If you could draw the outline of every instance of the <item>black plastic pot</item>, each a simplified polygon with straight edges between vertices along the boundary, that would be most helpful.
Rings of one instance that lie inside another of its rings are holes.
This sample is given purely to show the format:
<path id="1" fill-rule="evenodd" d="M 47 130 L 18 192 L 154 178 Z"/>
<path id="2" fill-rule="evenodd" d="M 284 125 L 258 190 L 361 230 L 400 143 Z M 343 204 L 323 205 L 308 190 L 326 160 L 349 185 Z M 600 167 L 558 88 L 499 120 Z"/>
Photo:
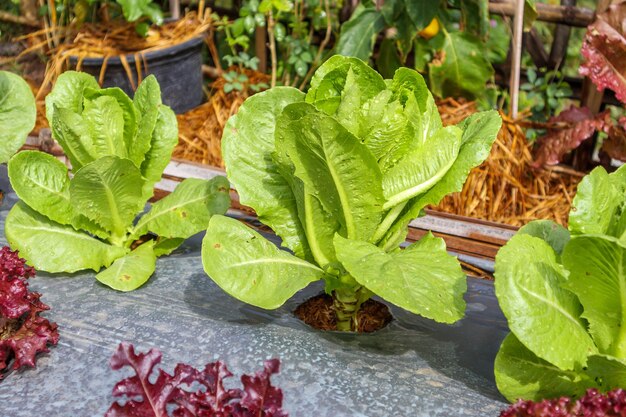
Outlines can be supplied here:
<path id="1" fill-rule="evenodd" d="M 199 37 L 170 47 L 145 53 L 142 58 L 139 56 L 143 77 L 153 73 L 160 84 L 163 102 L 172 108 L 177 114 L 185 112 L 201 104 L 204 98 L 202 87 L 202 59 L 201 54 L 203 39 Z M 119 57 L 112 57 L 108 59 L 102 87 L 119 87 L 132 97 L 134 92 L 127 73 Z M 81 71 L 87 72 L 98 78 L 104 61 L 104 58 L 85 58 L 81 65 Z M 132 80 L 135 86 L 137 85 L 137 78 L 135 58 L 134 54 L 128 54 L 126 59 L 131 70 Z M 70 63 L 72 67 L 76 67 L 78 57 L 70 57 Z"/>

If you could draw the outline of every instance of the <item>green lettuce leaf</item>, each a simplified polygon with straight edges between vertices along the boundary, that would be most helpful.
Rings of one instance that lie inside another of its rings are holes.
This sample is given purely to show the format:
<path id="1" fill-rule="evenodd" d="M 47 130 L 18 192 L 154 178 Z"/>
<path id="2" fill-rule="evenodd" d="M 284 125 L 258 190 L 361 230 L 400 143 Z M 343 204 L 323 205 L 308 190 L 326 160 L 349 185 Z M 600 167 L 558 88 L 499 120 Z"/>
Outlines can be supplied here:
<path id="1" fill-rule="evenodd" d="M 452 323 L 462 318 L 465 310 L 465 303 L 463 296 L 467 288 L 466 277 L 457 259 L 447 253 L 445 243 L 442 238 L 435 238 L 430 232 L 421 239 L 405 249 L 388 253 L 376 246 L 366 242 L 348 239 L 335 235 L 334 243 L 338 259 L 357 282 L 386 300 L 407 310 L 442 323 Z"/>
<path id="2" fill-rule="evenodd" d="M 598 167 L 582 179 L 578 186 L 576 195 L 572 203 L 572 210 L 570 211 L 568 225 L 572 234 L 607 234 L 612 223 L 616 223 L 615 216 L 621 214 L 622 208 L 625 202 L 625 192 L 624 187 L 626 183 L 622 178 L 626 172 L 626 167 L 623 166 L 613 174 L 608 174 L 603 167 Z M 620 237 L 621 233 L 615 236 Z"/>
<path id="3" fill-rule="evenodd" d="M 564 370 L 538 357 L 518 340 L 511 332 L 504 340 L 496 357 L 494 368 L 496 384 L 499 390 L 511 403 L 520 399 L 538 401 L 548 398 L 556 398 L 565 396 L 577 398 L 584 394 L 586 389 L 594 386 L 593 381 L 577 370 Z"/>
<path id="4" fill-rule="evenodd" d="M 103 239 L 109 238 L 109 233 L 87 218 L 76 211 L 71 204 L 69 190 L 70 181 L 67 166 L 51 155 L 36 151 L 24 151 L 15 155 L 8 163 L 8 171 L 12 186 L 18 197 L 31 208 L 55 222 L 65 225 L 71 225 L 78 230 L 84 230 Z"/>
<path id="5" fill-rule="evenodd" d="M 332 262 L 336 262 L 337 260 L 333 243 L 334 234 L 339 231 L 341 226 L 331 213 L 325 210 L 317 197 L 310 191 L 306 190 L 303 194 L 303 208 L 299 211 L 304 214 L 301 221 L 304 226 L 308 244 L 313 257 L 318 264 L 323 267 Z"/>
<path id="6" fill-rule="evenodd" d="M 85 99 L 82 117 L 93 145 L 94 154 L 94 158 L 110 155 L 118 156 L 124 159 L 127 155 L 124 139 L 124 111 L 115 98 L 108 96 L 101 96 L 93 99 Z"/>
<path id="7" fill-rule="evenodd" d="M 146 191 L 148 197 L 152 195 L 152 188 L 156 182 L 160 181 L 164 170 L 170 161 L 172 152 L 178 141 L 178 126 L 175 114 L 168 106 L 159 106 L 159 111 L 150 142 L 150 148 L 146 155 L 144 160 L 141 165 L 141 174 L 148 180 L 146 184 L 148 188 Z"/>
<path id="8" fill-rule="evenodd" d="M 150 232 L 164 238 L 187 238 L 206 229 L 212 215 L 225 213 L 230 204 L 229 193 L 230 189 L 228 181 L 225 177 L 219 176 L 208 181 L 192 178 L 186 179 L 177 186 L 174 192 L 152 205 L 150 211 L 140 218 L 132 235 L 138 237 Z"/>
<path id="9" fill-rule="evenodd" d="M 497 254 L 495 268 L 495 291 L 501 308 L 508 321 L 509 327 L 519 340 L 537 356 L 565 370 L 571 370 L 585 365 L 589 354 L 597 353 L 597 349 L 587 331 L 586 325 L 580 317 L 582 308 L 576 295 L 561 287 L 567 280 L 568 272 L 557 262 L 554 250 L 543 240 L 529 235 L 521 234 L 513 237 Z M 559 349 L 554 348 L 554 340 L 558 340 Z"/>
<path id="10" fill-rule="evenodd" d="M 95 89 L 88 88 L 84 90 L 85 100 L 85 110 L 87 107 L 87 100 L 96 100 L 102 97 L 109 97 L 115 100 L 122 111 L 122 115 L 124 120 L 123 127 L 123 145 L 125 149 L 124 155 L 116 155 L 121 157 L 125 157 L 129 154 L 135 140 L 137 129 L 138 115 L 132 100 L 118 87 L 111 87 L 113 88 Z M 99 154 L 98 157 L 109 155 L 110 154 Z"/>
<path id="11" fill-rule="evenodd" d="M 19 250 L 20 256 L 26 259 L 28 263 L 38 270 L 50 272 L 73 272 L 81 270 L 90 269 L 97 271 L 103 266 L 108 266 L 116 259 L 125 255 L 127 250 L 121 247 L 109 245 L 82 232 L 77 231 L 70 226 L 61 225 L 38 213 L 22 202 L 18 202 L 8 214 L 5 225 L 5 234 L 10 245 L 15 250 Z"/>
<path id="12" fill-rule="evenodd" d="M 411 148 L 412 140 L 398 140 L 398 138 L 407 139 L 415 136 L 414 128 L 409 122 L 400 100 L 392 100 L 393 92 L 389 90 L 384 90 L 363 105 L 357 113 L 353 113 L 351 117 L 358 125 L 356 133 L 352 131 L 366 146 L 379 162 L 380 170 L 385 173 L 389 167 L 394 165 L 399 158 L 395 155 L 401 155 Z"/>
<path id="13" fill-rule="evenodd" d="M 442 127 L 442 123 L 441 118 L 433 97 L 426 85 L 424 78 L 416 71 L 406 68 L 401 68 L 396 71 L 391 82 L 390 88 L 393 93 L 393 99 L 401 102 L 419 138 L 419 143 L 422 144 L 431 136 Z"/>
<path id="14" fill-rule="evenodd" d="M 78 171 L 70 183 L 70 201 L 77 211 L 106 229 L 112 232 L 114 239 L 122 239 L 138 213 L 142 212 L 145 202 L 141 192 L 144 181 L 137 167 L 129 159 L 121 159 L 115 156 L 105 156 L 85 166 Z"/>
<path id="15" fill-rule="evenodd" d="M 550 220 L 535 220 L 520 228 L 517 234 L 525 234 L 539 238 L 546 242 L 555 252 L 558 256 L 559 260 L 564 248 L 570 240 L 570 234 L 568 230 L 562 226 Z"/>
<path id="16" fill-rule="evenodd" d="M 211 218 L 202 246 L 202 260 L 205 272 L 227 293 L 247 303 L 266 309 L 274 309 L 279 307 L 298 291 L 312 282 L 322 278 L 324 272 L 316 266 L 279 249 L 275 245 L 253 230 L 236 220 L 224 216 L 216 215 Z"/>
<path id="17" fill-rule="evenodd" d="M 462 131 L 453 125 L 439 130 L 436 134 L 429 137 L 423 145 L 410 151 L 400 162 L 383 175 L 383 190 L 386 201 L 382 209 L 389 209 L 427 191 L 440 181 L 451 168 L 457 159 L 461 144 Z"/>
<path id="18" fill-rule="evenodd" d="M 72 170 L 75 171 L 95 160 L 96 156 L 96 152 L 88 125 L 83 120 L 80 114 L 66 108 L 55 108 L 51 125 L 52 136 L 60 145 L 69 159 L 72 165 Z"/>
<path id="19" fill-rule="evenodd" d="M 587 374 L 596 381 L 597 385 L 600 386 L 602 391 L 607 391 L 619 388 L 622 388 L 626 386 L 626 359 L 605 355 L 593 355 L 589 357 L 587 370 L 586 374 Z"/>
<path id="20" fill-rule="evenodd" d="M 380 171 L 374 157 L 364 145 L 333 118 L 317 111 L 314 106 L 306 103 L 295 103 L 287 106 L 277 121 L 276 146 L 285 148 L 295 167 L 295 174 L 320 201 L 325 210 L 331 213 L 343 227 L 348 238 L 365 240 L 369 239 L 380 222 L 382 213 L 381 208 L 383 201 Z"/>
<path id="21" fill-rule="evenodd" d="M 157 257 L 168 255 L 170 254 L 184 243 L 185 239 L 183 238 L 173 238 L 169 239 L 159 239 L 154 246 L 154 252 Z"/>
<path id="22" fill-rule="evenodd" d="M 111 266 L 96 275 L 96 279 L 103 284 L 119 291 L 131 291 L 137 289 L 146 282 L 155 271 L 156 263 L 156 256 L 154 250 L 153 241 L 149 241 L 139 246 L 131 252 L 115 260 Z"/>
<path id="23" fill-rule="evenodd" d="M 83 72 L 69 71 L 65 71 L 56 80 L 53 90 L 47 95 L 45 99 L 46 116 L 50 125 L 54 126 L 54 114 L 57 108 L 64 108 L 79 115 L 82 113 L 84 92 L 86 88 L 94 89 L 98 89 L 99 85 L 93 76 Z"/>
<path id="24" fill-rule="evenodd" d="M 33 94 L 28 84 L 17 75 L 4 71 L 0 71 L 0 164 L 8 161 L 11 156 L 16 153 L 25 142 L 27 136 L 35 126 L 36 114 L 36 107 Z"/>
<path id="25" fill-rule="evenodd" d="M 128 156 L 136 165 L 140 167 L 144 160 L 146 154 L 151 146 L 151 139 L 159 114 L 159 109 L 162 103 L 160 86 L 153 75 L 150 75 L 140 84 L 136 91 L 133 99 L 133 103 L 136 110 L 138 125 L 136 136 L 134 140 L 130 145 L 128 149 Z"/>
<path id="26" fill-rule="evenodd" d="M 605 353 L 626 359 L 626 248 L 610 236 L 574 236 L 564 250 L 562 259 L 563 265 L 571 272 L 565 286 L 577 295 L 584 309 L 582 316 L 588 321 L 590 332 L 601 353 Z"/>
<path id="27" fill-rule="evenodd" d="M 20 199 L 31 208 L 55 222 L 65 225 L 71 225 L 77 214 L 70 202 L 68 169 L 64 164 L 53 156 L 39 151 L 24 151 L 15 155 L 8 163 L 8 172 L 12 187 Z"/>
<path id="28" fill-rule="evenodd" d="M 295 88 L 279 87 L 252 96 L 241 106 L 237 114 L 229 119 L 222 136 L 222 152 L 229 178 L 237 190 L 242 204 L 253 208 L 262 222 L 270 227 L 276 234 L 282 238 L 283 244 L 298 256 L 304 257 L 308 249 L 305 232 L 299 220 L 296 197 L 289 179 L 291 168 L 279 162 L 276 155 L 274 138 L 276 119 L 286 105 L 304 100 L 304 94 Z"/>
<path id="29" fill-rule="evenodd" d="M 496 111 L 478 112 L 467 118 L 457 125 L 463 132 L 460 151 L 454 163 L 441 180 L 425 193 L 408 201 L 401 214 L 391 227 L 380 244 L 387 249 L 394 248 L 405 239 L 409 222 L 419 216 L 421 211 L 428 205 L 436 205 L 448 194 L 461 191 L 471 169 L 481 164 L 488 156 L 492 145 L 496 138 L 502 123 L 500 116 Z"/>
<path id="30" fill-rule="evenodd" d="M 311 84 L 306 96 L 306 102 L 314 105 L 320 110 L 327 114 L 332 115 L 336 113 L 345 97 L 349 100 L 358 100 L 363 103 L 374 97 L 381 91 L 385 89 L 386 85 L 381 75 L 372 69 L 360 59 L 336 55 L 329 59 L 317 69 L 311 80 Z M 359 92 L 358 96 L 351 95 L 349 90 L 357 88 Z M 349 73 L 352 73 L 352 82 L 348 87 L 347 83 Z"/>

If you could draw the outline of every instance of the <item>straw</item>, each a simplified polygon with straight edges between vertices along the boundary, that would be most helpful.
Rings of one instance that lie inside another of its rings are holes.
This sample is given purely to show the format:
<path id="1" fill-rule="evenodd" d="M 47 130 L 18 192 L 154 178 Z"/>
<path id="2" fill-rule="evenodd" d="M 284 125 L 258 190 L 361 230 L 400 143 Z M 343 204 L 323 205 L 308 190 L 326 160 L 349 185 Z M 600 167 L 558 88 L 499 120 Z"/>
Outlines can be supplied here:
<path id="1" fill-rule="evenodd" d="M 250 94 L 247 90 L 243 92 L 233 91 L 227 94 L 223 92 L 223 87 L 226 81 L 222 78 L 218 78 L 212 85 L 213 93 L 208 102 L 184 114 L 177 116 L 179 127 L 179 145 L 174 149 L 173 157 L 219 167 L 224 167 L 221 155 L 221 138 L 224 127 L 230 116 L 236 113 L 239 107 Z M 249 70 L 244 70 L 249 79 L 249 84 L 269 83 L 269 75 Z"/>
<path id="2" fill-rule="evenodd" d="M 503 124 L 489 157 L 482 165 L 472 170 L 462 191 L 446 197 L 439 205 L 433 208 L 440 211 L 486 220 L 520 226 L 536 219 L 550 219 L 562 225 L 566 225 L 571 204 L 578 183 L 584 174 L 570 168 L 559 166 L 536 169 L 531 168 L 532 158 L 531 150 L 532 146 L 526 139 L 522 126 L 526 122 L 511 119 L 502 114 Z M 455 124 L 476 111 L 475 104 L 458 102 L 452 99 L 447 99 L 438 103 L 444 125 Z"/>
<path id="3" fill-rule="evenodd" d="M 209 9 L 199 15 L 195 12 L 189 12 L 182 18 L 176 21 L 165 24 L 159 27 L 151 27 L 147 36 L 143 37 L 137 33 L 134 23 L 124 22 L 111 22 L 107 24 L 82 24 L 79 29 L 72 27 L 54 27 L 45 33 L 52 31 L 56 36 L 63 36 L 64 42 L 57 47 L 49 51 L 51 58 L 39 93 L 39 97 L 47 92 L 61 73 L 69 68 L 69 56 L 77 58 L 77 70 L 81 68 L 82 61 L 86 58 L 102 58 L 106 61 L 112 57 L 119 57 L 134 89 L 137 85 L 136 80 L 140 81 L 145 75 L 145 53 L 156 51 L 182 43 L 199 36 L 205 36 L 205 41 L 212 42 L 211 38 L 206 35 L 212 27 L 211 13 Z M 41 48 L 46 45 L 46 41 L 36 41 L 44 32 L 40 31 L 21 38 L 31 40 L 32 46 L 25 50 L 22 55 Z M 133 69 L 127 59 L 127 54 L 135 57 L 135 64 Z M 101 83 L 106 69 L 106 64 L 104 64 L 99 78 Z"/>

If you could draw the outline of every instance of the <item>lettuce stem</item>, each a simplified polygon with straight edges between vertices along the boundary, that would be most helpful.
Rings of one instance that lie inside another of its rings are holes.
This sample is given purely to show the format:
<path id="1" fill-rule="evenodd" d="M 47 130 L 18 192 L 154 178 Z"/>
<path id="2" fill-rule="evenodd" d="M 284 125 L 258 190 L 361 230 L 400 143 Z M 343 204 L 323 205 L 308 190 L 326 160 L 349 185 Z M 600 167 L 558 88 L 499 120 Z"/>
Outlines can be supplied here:
<path id="1" fill-rule="evenodd" d="M 357 314 L 360 306 L 357 291 L 346 289 L 336 289 L 333 293 L 333 304 L 337 318 L 337 330 L 342 331 L 356 331 L 358 323 L 357 322 Z"/>
<path id="2" fill-rule="evenodd" d="M 385 217 L 376 230 L 373 236 L 370 240 L 371 243 L 376 244 L 382 239 L 389 229 L 393 223 L 397 218 L 400 214 L 408 202 L 408 200 L 395 206 L 389 211 L 387 213 Z"/>
<path id="3" fill-rule="evenodd" d="M 333 304 L 337 318 L 337 330 L 342 331 L 358 331 L 358 312 L 360 311 L 361 305 L 373 295 L 368 289 L 356 283 L 353 277 L 349 275 L 342 276 L 342 281 L 352 280 L 357 285 L 350 287 L 343 287 L 340 289 L 336 289 L 332 292 Z"/>

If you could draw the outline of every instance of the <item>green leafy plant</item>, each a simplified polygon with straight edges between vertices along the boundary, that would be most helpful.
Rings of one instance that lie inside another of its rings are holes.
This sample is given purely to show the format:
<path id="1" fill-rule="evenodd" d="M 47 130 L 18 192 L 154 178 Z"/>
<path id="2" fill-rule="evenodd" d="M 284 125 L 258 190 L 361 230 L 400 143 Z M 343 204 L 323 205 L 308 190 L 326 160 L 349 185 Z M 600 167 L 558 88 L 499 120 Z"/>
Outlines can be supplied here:
<path id="1" fill-rule="evenodd" d="M 292 254 L 278 248 L 259 234 L 235 220 L 221 216 L 211 218 L 202 249 L 204 270 L 226 292 L 248 303 L 267 309 L 277 308 L 296 292 L 314 281 L 324 279 L 327 293 L 332 293 L 339 330 L 357 329 L 356 317 L 361 304 L 375 294 L 396 305 L 440 322 L 452 323 L 464 315 L 465 277 L 457 260 L 447 253 L 443 240 L 430 234 L 404 249 L 399 247 L 406 237 L 408 224 L 429 204 L 436 204 L 448 193 L 460 191 L 469 171 L 487 157 L 501 124 L 500 116 L 494 111 L 475 114 L 456 126 L 443 127 L 438 111 L 422 77 L 417 72 L 405 68 L 398 70 L 392 80 L 386 80 L 359 59 L 335 56 L 322 65 L 313 76 L 309 92 L 305 95 L 295 88 L 277 87 L 250 97 L 226 125 L 222 139 L 223 153 L 229 177 L 239 194 L 242 203 L 255 209 L 261 221 L 273 229 Z"/>
<path id="2" fill-rule="evenodd" d="M 568 230 L 550 221 L 534 221 L 522 228 L 497 254 L 495 269 L 495 292 L 512 332 L 504 340 L 495 361 L 495 377 L 499 389 L 510 402 L 520 398 L 535 401 L 563 396 L 580 397 L 589 388 L 597 388 L 603 391 L 626 386 L 626 273 L 624 268 L 626 256 L 626 168 L 624 166 L 609 175 L 601 166 L 595 169 L 580 182 L 570 215 Z"/>
<path id="3" fill-rule="evenodd" d="M 8 170 L 12 186 L 21 200 L 11 210 L 6 219 L 5 233 L 12 248 L 37 269 L 50 272 L 71 272 L 88 269 L 99 271 L 103 266 L 109 268 L 95 275 L 99 281 L 117 290 L 128 291 L 139 287 L 149 279 L 155 268 L 156 257 L 169 253 L 180 245 L 184 239 L 205 229 L 212 214 L 225 212 L 229 204 L 229 183 L 221 176 L 211 180 L 187 179 L 180 184 L 173 193 L 153 205 L 149 211 L 137 220 L 169 160 L 178 139 L 176 118 L 170 108 L 162 104 L 159 85 L 153 76 L 147 77 L 139 87 L 132 101 L 118 88 L 101 89 L 93 77 L 84 73 L 66 72 L 59 77 L 53 90 L 46 98 L 46 109 L 53 136 L 63 148 L 72 165 L 72 178 L 64 164 L 52 156 L 38 151 L 20 152 L 9 161 Z"/>
<path id="4" fill-rule="evenodd" d="M 233 57 L 241 52 L 248 53 L 252 38 L 258 29 L 263 29 L 267 33 L 270 52 L 270 69 L 272 76 L 272 87 L 278 84 L 296 86 L 302 89 L 307 85 L 314 71 L 329 53 L 328 47 L 333 31 L 339 29 L 338 16 L 341 4 L 327 0 L 297 0 L 293 1 L 279 0 L 244 0 L 239 10 L 239 17 L 233 21 L 215 16 L 218 30 L 224 34 L 226 43 Z M 321 40 L 317 40 L 318 33 L 323 33 Z"/>
<path id="5" fill-rule="evenodd" d="M 28 84 L 19 76 L 6 71 L 0 71 L 0 113 L 0 163 L 5 163 L 24 144 L 27 136 L 35 126 L 36 116 L 36 108 L 34 96 Z"/>
<path id="6" fill-rule="evenodd" d="M 428 75 L 429 88 L 438 97 L 463 96 L 470 98 L 482 97 L 485 85 L 492 77 L 494 72 L 489 59 L 494 59 L 495 53 L 485 54 L 485 43 L 496 50 L 502 48 L 489 37 L 490 21 L 486 2 L 464 1 L 455 2 L 461 10 L 449 10 L 446 2 L 423 0 L 387 0 L 381 3 L 368 0 L 360 2 L 350 19 L 341 26 L 341 32 L 336 48 L 338 54 L 357 57 L 366 60 L 372 56 L 378 37 L 382 32 L 384 39 L 380 44 L 376 65 L 385 76 L 391 76 L 399 66 L 408 66 Z"/>
<path id="7" fill-rule="evenodd" d="M 246 52 L 241 52 L 236 56 L 227 55 L 222 58 L 231 66 L 237 65 L 239 71 L 233 71 L 233 70 L 223 73 L 223 77 L 226 81 L 223 88 L 225 93 L 229 93 L 234 90 L 245 93 L 248 88 L 255 93 L 263 89 L 267 89 L 269 85 L 265 83 L 261 83 L 249 84 L 249 78 L 244 71 L 244 67 L 256 71 L 258 68 L 259 59 L 256 57 L 250 57 Z"/>
<path id="8" fill-rule="evenodd" d="M 529 107 L 532 112 L 532 119 L 541 122 L 546 122 L 553 115 L 560 112 L 564 107 L 563 99 L 571 97 L 572 91 L 568 83 L 565 81 L 561 72 L 554 70 L 539 74 L 534 69 L 527 69 L 527 81 L 520 86 L 522 93 L 520 99 L 520 106 L 523 108 Z"/>
<path id="9" fill-rule="evenodd" d="M 112 21 L 124 20 L 128 22 L 134 22 L 138 35 L 147 36 L 150 24 L 160 25 L 164 22 L 163 12 L 160 5 L 152 0 L 65 0 L 61 2 L 52 1 L 42 7 L 40 14 L 47 15 L 51 23 L 66 26 L 79 26 L 86 22 L 95 23 L 108 23 Z"/>

